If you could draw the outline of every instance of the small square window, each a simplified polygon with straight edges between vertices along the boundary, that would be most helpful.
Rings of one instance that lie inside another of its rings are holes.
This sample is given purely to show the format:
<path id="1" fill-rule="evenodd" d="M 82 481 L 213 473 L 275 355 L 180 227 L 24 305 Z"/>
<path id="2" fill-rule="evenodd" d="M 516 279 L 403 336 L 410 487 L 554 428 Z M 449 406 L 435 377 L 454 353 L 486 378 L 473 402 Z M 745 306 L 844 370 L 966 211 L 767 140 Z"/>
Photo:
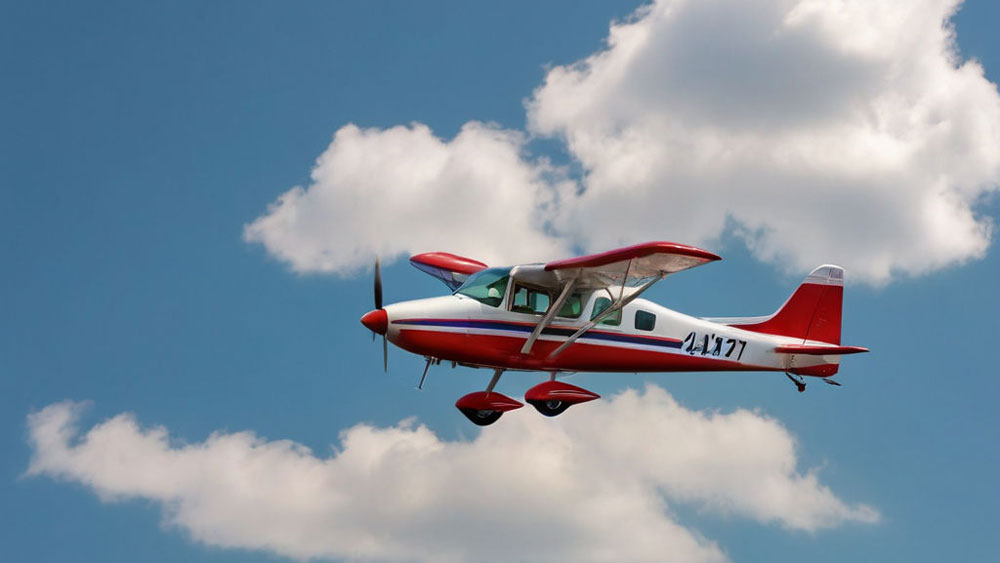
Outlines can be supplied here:
<path id="1" fill-rule="evenodd" d="M 635 323 L 634 325 L 637 330 L 651 331 L 655 328 L 656 314 L 641 310 L 637 310 L 635 314 Z"/>

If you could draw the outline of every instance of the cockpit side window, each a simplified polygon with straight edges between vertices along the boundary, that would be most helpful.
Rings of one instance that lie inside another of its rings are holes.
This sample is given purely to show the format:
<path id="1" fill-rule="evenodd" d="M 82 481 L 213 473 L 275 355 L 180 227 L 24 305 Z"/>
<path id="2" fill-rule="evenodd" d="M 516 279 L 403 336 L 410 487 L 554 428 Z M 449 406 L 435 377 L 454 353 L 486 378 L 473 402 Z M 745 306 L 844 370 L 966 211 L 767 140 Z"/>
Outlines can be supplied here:
<path id="1" fill-rule="evenodd" d="M 568 296 L 560 308 L 557 316 L 565 318 L 578 318 L 582 312 L 584 300 L 584 295 L 580 293 L 573 293 Z"/>
<path id="2" fill-rule="evenodd" d="M 510 268 L 490 268 L 472 274 L 454 293 L 469 297 L 493 307 L 499 306 L 502 302 L 509 280 Z"/>
<path id="3" fill-rule="evenodd" d="M 546 291 L 527 286 L 520 284 L 516 284 L 513 291 L 510 310 L 514 312 L 533 314 L 544 314 L 547 310 L 552 300 L 550 294 Z"/>
<path id="4" fill-rule="evenodd" d="M 609 298 L 603 297 L 598 297 L 595 301 L 593 311 L 590 318 L 592 320 L 611 306 L 612 302 Z M 621 310 L 618 310 L 602 319 L 599 324 L 603 325 L 616 326 L 620 325 L 621 321 Z"/>

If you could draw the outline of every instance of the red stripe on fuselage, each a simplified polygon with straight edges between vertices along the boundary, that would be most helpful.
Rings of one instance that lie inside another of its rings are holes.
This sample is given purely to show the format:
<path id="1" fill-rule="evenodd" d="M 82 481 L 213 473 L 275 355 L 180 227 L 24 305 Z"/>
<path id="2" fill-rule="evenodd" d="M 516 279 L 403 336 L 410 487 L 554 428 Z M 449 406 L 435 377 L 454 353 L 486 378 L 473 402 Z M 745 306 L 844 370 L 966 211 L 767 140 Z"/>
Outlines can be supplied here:
<path id="1" fill-rule="evenodd" d="M 548 371 L 633 372 L 718 371 L 783 371 L 779 368 L 741 364 L 737 362 L 686 354 L 591 344 L 577 341 L 553 360 L 547 356 L 560 345 L 561 341 L 537 340 L 530 355 L 521 355 L 520 349 L 527 337 L 474 334 L 414 329 L 400 329 L 391 341 L 399 347 L 416 354 L 464 363 L 513 369 Z"/>

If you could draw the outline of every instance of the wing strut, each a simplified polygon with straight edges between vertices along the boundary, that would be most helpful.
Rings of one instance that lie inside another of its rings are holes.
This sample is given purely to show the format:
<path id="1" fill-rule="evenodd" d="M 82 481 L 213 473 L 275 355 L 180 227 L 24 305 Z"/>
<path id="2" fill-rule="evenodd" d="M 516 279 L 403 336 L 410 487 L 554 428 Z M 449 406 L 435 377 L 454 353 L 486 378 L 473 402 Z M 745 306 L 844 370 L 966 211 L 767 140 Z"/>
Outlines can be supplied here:
<path id="1" fill-rule="evenodd" d="M 595 317 L 589 322 L 578 330 L 550 354 L 548 358 L 553 358 L 559 355 L 585 333 L 596 326 L 603 319 L 626 306 L 654 284 L 662 279 L 663 273 L 642 285 L 633 293 L 627 297 L 621 297 L 614 303 Z"/>
<path id="2" fill-rule="evenodd" d="M 529 354 L 534 343 L 545 327 L 549 325 L 569 295 L 576 283 L 577 278 L 571 278 L 564 286 L 562 291 L 557 299 L 550 307 L 548 311 L 536 326 L 532 333 L 524 344 L 521 350 L 521 354 Z"/>
<path id="3" fill-rule="evenodd" d="M 624 293 L 625 285 L 628 279 L 628 275 L 632 267 L 633 259 L 629 259 L 627 263 L 620 290 L 619 295 L 618 301 L 622 300 Z"/>

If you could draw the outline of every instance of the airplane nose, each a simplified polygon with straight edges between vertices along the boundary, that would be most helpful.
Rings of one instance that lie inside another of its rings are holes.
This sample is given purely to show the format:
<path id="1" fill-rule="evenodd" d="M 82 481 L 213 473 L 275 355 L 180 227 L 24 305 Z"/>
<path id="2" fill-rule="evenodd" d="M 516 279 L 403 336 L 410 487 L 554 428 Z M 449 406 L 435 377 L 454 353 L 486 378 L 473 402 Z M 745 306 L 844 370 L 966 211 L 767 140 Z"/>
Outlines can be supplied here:
<path id="1" fill-rule="evenodd" d="M 376 309 L 367 313 L 361 317 L 361 323 L 370 330 L 378 334 L 384 335 L 387 331 L 388 319 L 385 309 Z"/>

